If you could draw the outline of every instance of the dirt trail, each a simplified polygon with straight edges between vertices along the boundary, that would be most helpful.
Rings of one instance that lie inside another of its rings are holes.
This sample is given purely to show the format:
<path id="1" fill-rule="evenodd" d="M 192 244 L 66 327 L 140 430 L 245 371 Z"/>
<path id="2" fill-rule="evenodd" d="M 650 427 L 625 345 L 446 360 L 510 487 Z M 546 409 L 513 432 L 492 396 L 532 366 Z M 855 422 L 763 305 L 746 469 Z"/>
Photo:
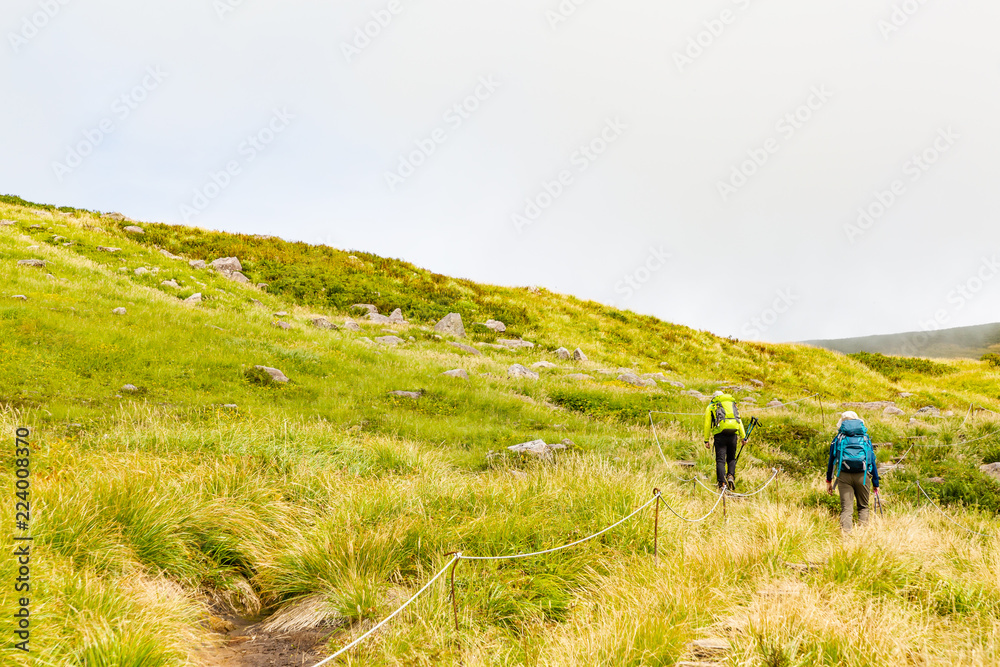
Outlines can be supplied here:
<path id="1" fill-rule="evenodd" d="M 224 638 L 221 646 L 201 649 L 197 655 L 198 664 L 205 667 L 310 667 L 329 655 L 322 649 L 324 641 L 331 633 L 331 628 L 291 633 L 272 633 L 263 630 L 260 626 L 264 618 L 246 619 L 217 609 L 211 623 L 212 628 Z"/>

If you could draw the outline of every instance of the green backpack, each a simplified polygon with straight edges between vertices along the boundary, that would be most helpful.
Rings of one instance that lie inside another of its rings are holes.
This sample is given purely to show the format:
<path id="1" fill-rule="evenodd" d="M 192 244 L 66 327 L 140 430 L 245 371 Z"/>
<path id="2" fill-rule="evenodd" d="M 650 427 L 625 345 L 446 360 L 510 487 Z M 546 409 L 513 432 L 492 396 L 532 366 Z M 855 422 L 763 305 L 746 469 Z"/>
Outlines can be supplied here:
<path id="1" fill-rule="evenodd" d="M 730 395 L 724 394 L 712 400 L 714 407 L 712 414 L 712 430 L 721 429 L 723 431 L 736 431 L 739 429 L 740 419 L 738 409 L 734 398 Z"/>

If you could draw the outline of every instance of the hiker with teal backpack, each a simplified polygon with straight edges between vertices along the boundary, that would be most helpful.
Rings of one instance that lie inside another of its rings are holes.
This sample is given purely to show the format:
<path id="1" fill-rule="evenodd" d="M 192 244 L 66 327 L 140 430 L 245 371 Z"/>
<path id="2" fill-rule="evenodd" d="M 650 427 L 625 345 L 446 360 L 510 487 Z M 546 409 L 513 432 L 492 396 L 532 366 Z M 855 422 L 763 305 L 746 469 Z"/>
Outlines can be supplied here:
<path id="1" fill-rule="evenodd" d="M 867 483 L 870 476 L 874 495 L 878 499 L 879 476 L 874 449 L 863 420 L 853 411 L 843 412 L 838 425 L 838 431 L 830 446 L 827 474 L 827 492 L 832 495 L 835 486 L 839 489 L 841 505 L 840 525 L 843 531 L 848 534 L 853 529 L 853 515 L 856 502 L 860 524 L 866 524 L 869 518 L 869 505 L 870 495 Z"/>
<path id="2" fill-rule="evenodd" d="M 706 408 L 704 423 L 704 443 L 706 448 L 710 448 L 709 436 L 714 436 L 717 484 L 720 491 L 726 488 L 735 489 L 735 470 L 737 454 L 736 449 L 739 438 L 745 443 L 747 437 L 734 397 L 717 390 Z"/>

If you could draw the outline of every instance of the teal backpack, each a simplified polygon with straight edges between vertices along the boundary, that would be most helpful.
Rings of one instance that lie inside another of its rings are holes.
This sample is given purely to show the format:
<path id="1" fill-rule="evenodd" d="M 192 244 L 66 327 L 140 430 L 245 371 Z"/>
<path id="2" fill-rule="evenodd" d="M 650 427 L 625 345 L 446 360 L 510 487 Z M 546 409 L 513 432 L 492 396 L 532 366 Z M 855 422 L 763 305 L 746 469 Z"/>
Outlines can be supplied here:
<path id="1" fill-rule="evenodd" d="M 864 472 L 864 482 L 867 483 L 868 469 L 869 462 L 872 458 L 873 446 L 863 421 L 859 420 L 847 420 L 842 423 L 835 441 L 835 454 L 837 462 L 838 477 L 840 472 Z"/>

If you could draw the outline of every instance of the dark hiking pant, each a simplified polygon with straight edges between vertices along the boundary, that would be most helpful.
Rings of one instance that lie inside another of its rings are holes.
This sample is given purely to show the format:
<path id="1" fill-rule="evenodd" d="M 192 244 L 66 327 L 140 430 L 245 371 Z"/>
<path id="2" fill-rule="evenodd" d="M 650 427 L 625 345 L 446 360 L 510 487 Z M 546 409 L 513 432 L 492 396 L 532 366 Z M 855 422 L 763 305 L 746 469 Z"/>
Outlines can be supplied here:
<path id="1" fill-rule="evenodd" d="M 716 470 L 717 482 L 720 487 L 726 485 L 727 468 L 729 474 L 735 476 L 735 470 L 738 436 L 737 431 L 724 431 L 714 435 L 714 442 L 716 461 Z"/>
<path id="2" fill-rule="evenodd" d="M 841 506 L 840 524 L 843 531 L 847 533 L 852 532 L 854 508 L 856 501 L 859 517 L 859 524 L 866 524 L 869 519 L 869 506 L 870 492 L 865 482 L 865 473 L 861 472 L 854 473 L 848 472 L 841 472 L 838 482 L 838 488 L 840 496 Z"/>

